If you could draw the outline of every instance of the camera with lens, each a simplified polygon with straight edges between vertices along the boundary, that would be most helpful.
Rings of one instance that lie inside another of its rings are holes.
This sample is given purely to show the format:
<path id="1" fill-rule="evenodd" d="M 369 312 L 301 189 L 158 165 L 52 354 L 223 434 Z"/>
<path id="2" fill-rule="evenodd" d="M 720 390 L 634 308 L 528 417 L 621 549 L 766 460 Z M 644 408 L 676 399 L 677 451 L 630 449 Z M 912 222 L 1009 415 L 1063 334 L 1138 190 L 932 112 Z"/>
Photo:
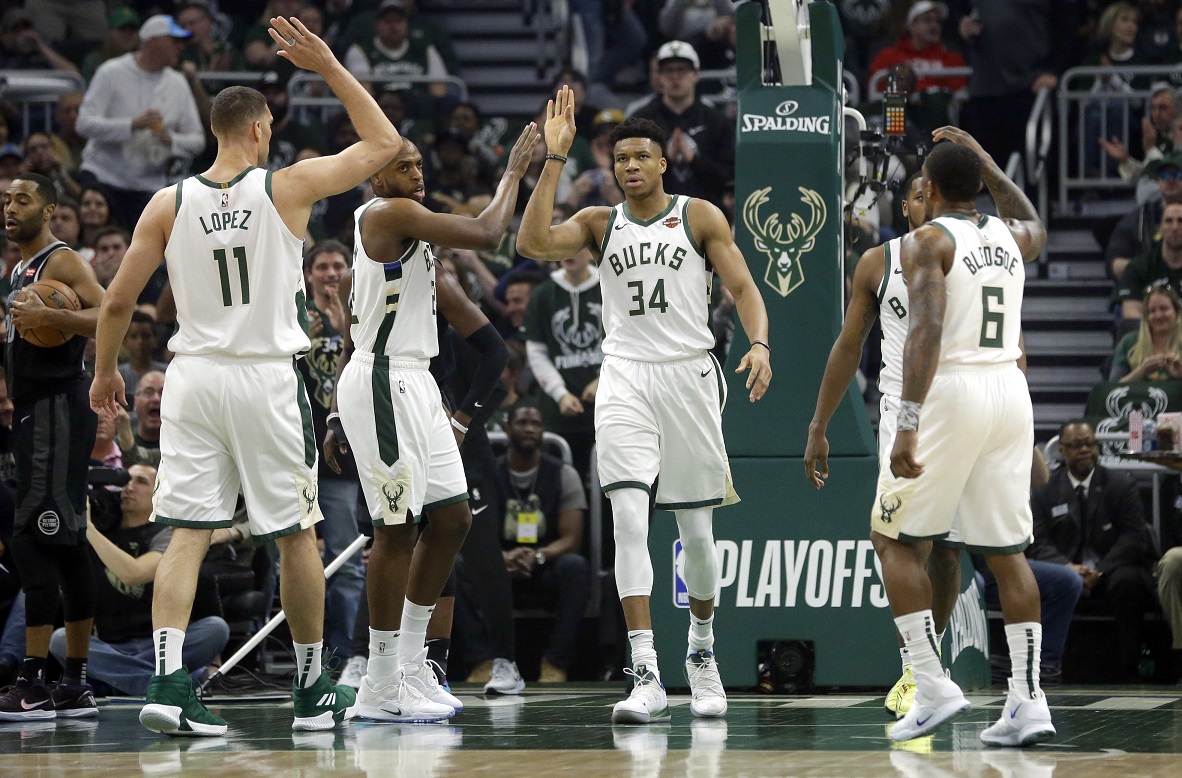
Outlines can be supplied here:
<path id="1" fill-rule="evenodd" d="M 87 492 L 91 510 L 91 520 L 101 533 L 118 526 L 122 518 L 121 499 L 121 488 L 131 481 L 129 470 L 119 467 L 93 465 L 88 468 L 87 481 Z"/>

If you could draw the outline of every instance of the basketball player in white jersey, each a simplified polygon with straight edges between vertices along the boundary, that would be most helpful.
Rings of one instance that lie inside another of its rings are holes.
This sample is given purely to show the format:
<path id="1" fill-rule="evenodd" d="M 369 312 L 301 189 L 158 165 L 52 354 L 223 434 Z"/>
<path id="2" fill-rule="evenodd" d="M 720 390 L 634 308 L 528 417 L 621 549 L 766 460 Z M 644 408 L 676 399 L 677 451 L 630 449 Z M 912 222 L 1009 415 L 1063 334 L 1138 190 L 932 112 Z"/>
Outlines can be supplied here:
<path id="1" fill-rule="evenodd" d="M 328 464 L 336 469 L 336 449 L 346 442 L 353 452 L 375 533 L 367 570 L 370 642 L 367 672 L 358 690 L 358 715 L 375 720 L 412 723 L 444 720 L 462 709 L 462 703 L 441 686 L 428 660 L 424 640 L 429 622 L 471 523 L 465 472 L 458 447 L 473 417 L 496 388 L 509 353 L 498 333 L 449 273 L 437 273 L 431 243 L 477 250 L 497 247 L 513 214 L 520 182 L 537 139 L 536 124 L 527 124 L 510 153 L 504 175 L 490 204 L 477 218 L 432 212 L 424 206 L 423 156 L 409 140 L 389 164 L 370 179 L 376 198 L 357 209 L 353 269 L 339 290 L 353 324 L 345 337 L 324 451 Z M 481 355 L 468 392 L 449 421 L 428 362 L 439 352 L 437 310 Z M 417 526 L 425 514 L 429 521 L 420 536 Z"/>
<path id="2" fill-rule="evenodd" d="M 354 691 L 333 684 L 321 669 L 324 579 L 313 526 L 321 517 L 317 502 L 317 454 L 307 396 L 293 357 L 310 349 L 302 268 L 302 240 L 314 202 L 357 186 L 395 155 L 403 141 L 366 90 L 336 60 L 327 45 L 295 19 L 276 18 L 270 32 L 285 60 L 322 75 L 344 106 L 361 140 L 334 156 L 311 159 L 272 173 L 261 167 L 267 159 L 272 119 L 262 93 L 245 87 L 228 87 L 212 101 L 211 125 L 219 146 L 212 168 L 155 194 L 136 227 L 133 241 L 105 299 L 98 323 L 96 376 L 90 393 L 91 407 L 110 418 L 126 397 L 115 361 L 137 297 L 163 257 L 167 263 L 180 327 L 168 345 L 177 355 L 168 370 L 168 390 L 162 398 L 161 464 L 155 488 L 153 520 L 175 528 L 156 575 L 153 612 L 158 661 L 139 720 L 150 730 L 177 735 L 224 735 L 227 725 L 198 701 L 179 659 L 198 574 L 213 529 L 229 527 L 239 490 L 244 493 L 251 531 L 257 542 L 275 539 L 280 551 L 280 593 L 296 647 L 293 730 L 330 729 L 353 712 Z"/>
<path id="3" fill-rule="evenodd" d="M 1033 418 L 1028 386 L 1020 367 L 1020 316 L 1025 280 L 1024 262 L 1036 259 L 1046 242 L 1046 232 L 1029 200 L 968 134 L 948 126 L 933 132 L 937 144 L 924 162 L 924 196 L 929 222 L 903 239 L 902 266 L 908 283 L 910 325 L 904 349 L 902 391 L 891 458 L 881 467 L 871 524 L 895 623 L 910 654 L 917 690 L 911 709 L 889 731 L 893 741 L 917 738 L 971 707 L 956 684 L 944 673 L 936 650 L 931 587 L 924 569 L 924 541 L 946 537 L 954 530 L 970 550 L 984 555 L 998 582 L 1012 666 L 1006 703 L 999 721 L 982 733 L 981 740 L 990 745 L 1025 746 L 1051 738 L 1055 732 L 1038 677 L 1041 646 L 1040 602 L 1037 584 L 1022 552 L 1032 540 L 1032 516 L 1028 502 L 1033 445 Z M 989 217 L 976 211 L 976 197 L 983 177 L 1001 217 Z"/>
<path id="4" fill-rule="evenodd" d="M 903 349 L 908 327 L 908 297 L 899 260 L 902 238 L 896 238 L 863 253 L 855 269 L 852 292 L 842 329 L 832 348 L 820 386 L 814 417 L 810 424 L 804 459 L 806 476 L 819 490 L 829 476 L 827 426 L 851 382 L 858 367 L 865 342 L 875 320 L 879 319 L 882 334 L 879 388 L 881 392 L 878 449 L 879 463 L 888 461 L 893 443 L 902 382 Z M 927 572 L 932 584 L 934 620 L 938 646 L 960 591 L 960 544 L 937 541 L 925 546 Z M 887 695 L 884 706 L 889 713 L 898 717 L 905 715 L 915 695 L 914 679 L 907 649 L 899 635 L 902 675 Z M 922 173 L 916 173 L 905 183 L 902 210 L 911 232 L 925 223 Z"/>
<path id="5" fill-rule="evenodd" d="M 722 212 L 708 201 L 667 194 L 663 187 L 665 134 L 653 121 L 629 118 L 611 133 L 615 173 L 626 200 L 621 206 L 584 208 L 563 224 L 550 226 L 557 180 L 575 134 L 574 99 L 566 85 L 548 105 L 545 132 L 548 151 L 545 167 L 523 216 L 516 247 L 524 256 L 553 261 L 566 259 L 586 247 L 598 253 L 603 295 L 604 353 L 595 411 L 598 473 L 613 507 L 616 547 L 615 576 L 629 632 L 635 685 L 629 697 L 614 706 L 613 723 L 642 723 L 669 719 L 653 641 L 650 604 L 653 571 L 648 551 L 649 497 L 659 474 L 655 507 L 675 512 L 685 556 L 685 581 L 689 592 L 691 621 L 686 669 L 692 692 L 691 710 L 695 716 L 720 717 L 728 708 L 714 654 L 712 625 L 719 578 L 711 525 L 713 508 L 736 501 L 720 425 L 726 390 L 720 367 L 708 353 L 715 342 L 707 325 L 711 265 L 734 297 L 739 318 L 752 344 L 736 372 L 751 371 L 746 383 L 751 403 L 763 396 L 771 378 L 767 315 L 764 304 Z"/>

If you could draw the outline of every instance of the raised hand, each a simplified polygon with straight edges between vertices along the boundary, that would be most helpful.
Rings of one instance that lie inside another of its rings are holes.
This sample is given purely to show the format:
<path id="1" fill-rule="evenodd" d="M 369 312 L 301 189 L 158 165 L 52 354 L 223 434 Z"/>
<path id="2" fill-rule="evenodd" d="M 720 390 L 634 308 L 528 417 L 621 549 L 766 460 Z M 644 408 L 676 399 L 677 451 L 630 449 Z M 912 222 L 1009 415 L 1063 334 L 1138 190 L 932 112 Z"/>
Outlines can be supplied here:
<path id="1" fill-rule="evenodd" d="M 337 64 L 337 60 L 328 45 L 321 39 L 309 30 L 295 16 L 288 19 L 277 17 L 269 20 L 272 26 L 268 31 L 273 40 L 278 44 L 279 49 L 277 54 L 303 69 L 323 74 L 326 69 Z"/>
<path id="2" fill-rule="evenodd" d="M 575 100 L 572 90 L 565 84 L 558 92 L 555 99 L 548 101 L 547 108 L 547 118 L 544 130 L 544 134 L 548 152 L 566 156 L 575 137 L 576 129 L 574 116 L 575 108 Z"/>
<path id="3" fill-rule="evenodd" d="M 505 175 L 513 175 L 520 178 L 524 175 L 531 161 L 534 148 L 538 142 L 537 124 L 531 121 L 525 127 L 510 152 L 506 167 Z"/>

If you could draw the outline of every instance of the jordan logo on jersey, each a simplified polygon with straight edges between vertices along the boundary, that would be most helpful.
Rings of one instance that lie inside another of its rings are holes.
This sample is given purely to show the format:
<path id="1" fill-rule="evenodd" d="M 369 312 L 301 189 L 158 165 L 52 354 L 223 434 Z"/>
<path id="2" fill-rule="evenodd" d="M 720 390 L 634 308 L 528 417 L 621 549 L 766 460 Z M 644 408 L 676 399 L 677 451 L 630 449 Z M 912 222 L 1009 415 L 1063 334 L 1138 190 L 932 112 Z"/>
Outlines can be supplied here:
<path id="1" fill-rule="evenodd" d="M 809 208 L 809 217 L 807 221 L 794 211 L 787 223 L 782 223 L 778 212 L 774 212 L 765 219 L 760 218 L 759 209 L 771 199 L 772 186 L 753 191 L 747 198 L 742 209 L 743 221 L 753 238 L 755 247 L 770 259 L 763 281 L 784 298 L 804 282 L 804 274 L 799 260 L 816 246 L 816 237 L 826 225 L 827 213 L 825 202 L 817 191 L 798 186 L 800 201 Z"/>

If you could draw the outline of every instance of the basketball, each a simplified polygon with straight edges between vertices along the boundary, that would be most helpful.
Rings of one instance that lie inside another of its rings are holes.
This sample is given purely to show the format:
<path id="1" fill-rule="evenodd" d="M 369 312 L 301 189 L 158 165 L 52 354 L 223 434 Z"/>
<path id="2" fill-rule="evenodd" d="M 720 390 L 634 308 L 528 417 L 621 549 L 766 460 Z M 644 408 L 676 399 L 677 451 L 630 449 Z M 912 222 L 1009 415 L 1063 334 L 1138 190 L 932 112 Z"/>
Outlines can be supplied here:
<path id="1" fill-rule="evenodd" d="M 47 307 L 61 310 L 66 309 L 76 311 L 81 308 L 80 300 L 72 289 L 60 281 L 48 279 L 35 282 L 23 288 L 16 299 L 20 301 L 26 300 L 29 294 L 36 294 Z M 49 327 L 27 328 L 19 333 L 22 337 L 34 346 L 49 348 L 62 345 L 75 335 Z"/>

